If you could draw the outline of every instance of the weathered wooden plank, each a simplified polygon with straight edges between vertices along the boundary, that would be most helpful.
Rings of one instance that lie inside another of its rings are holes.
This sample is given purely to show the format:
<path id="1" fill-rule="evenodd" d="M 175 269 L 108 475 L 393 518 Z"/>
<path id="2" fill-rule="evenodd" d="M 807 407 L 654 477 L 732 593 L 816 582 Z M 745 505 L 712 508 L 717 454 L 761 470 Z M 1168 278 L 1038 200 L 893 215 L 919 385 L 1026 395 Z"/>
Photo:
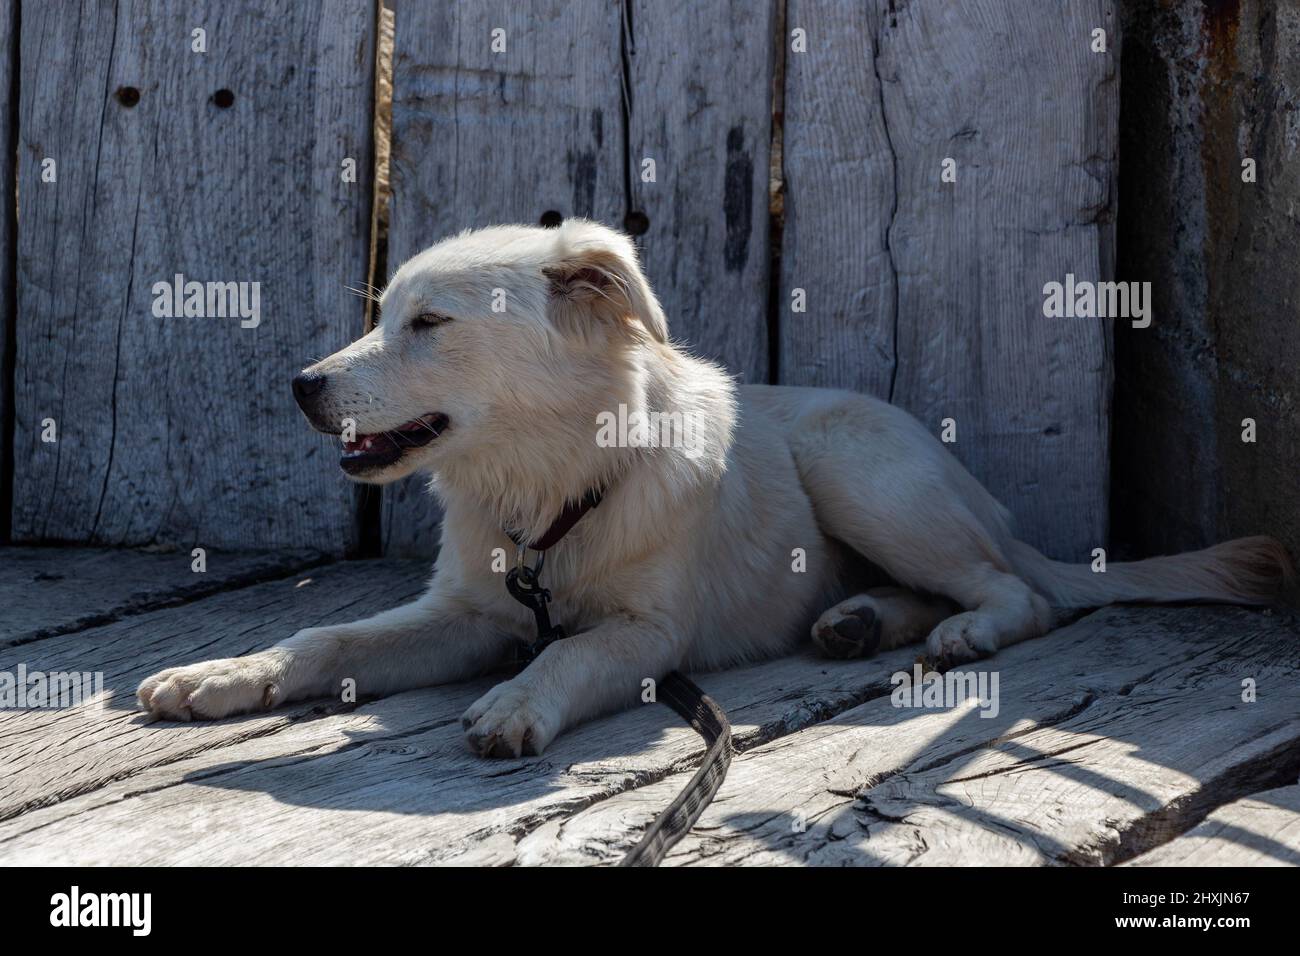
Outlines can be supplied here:
<path id="1" fill-rule="evenodd" d="M 1238 609 L 1113 609 L 1099 612 L 1046 638 L 1006 650 L 983 666 L 999 673 L 1000 712 L 988 719 L 969 707 L 921 710 L 895 707 L 889 697 L 872 699 L 834 719 L 751 750 L 734 760 L 727 781 L 694 830 L 668 857 L 669 864 L 982 864 L 1108 863 L 1160 841 L 1214 804 L 1277 774 L 1295 773 L 1300 761 L 1300 690 L 1294 653 L 1297 624 Z M 625 850 L 689 776 L 684 773 L 604 802 L 520 840 L 515 860 L 524 863 L 610 862 Z M 1243 704 L 1241 680 L 1255 679 L 1260 701 Z"/>
<path id="2" fill-rule="evenodd" d="M 8 547 L 0 549 L 0 605 L 5 611 L 0 623 L 0 648 L 108 623 L 132 615 L 285 575 L 320 562 L 323 558 L 307 551 L 282 551 L 259 553 L 213 553 L 204 556 L 206 570 L 197 573 L 191 552 L 153 553 L 86 548 L 38 548 Z"/>
<path id="3" fill-rule="evenodd" d="M 247 718 L 189 724 L 151 723 L 136 708 L 134 692 L 141 679 L 162 668 L 207 659 L 240 655 L 269 646 L 305 627 L 353 620 L 412 599 L 425 587 L 429 569 L 421 562 L 362 562 L 340 564 L 210 597 L 186 605 L 130 616 L 111 624 L 16 647 L 0 649 L 0 670 L 14 675 L 22 664 L 29 672 L 101 672 L 104 696 L 75 708 L 61 709 L 0 710 L 0 765 L 7 770 L 0 781 L 0 817 L 104 785 L 107 781 L 133 775 L 145 768 L 250 737 L 271 734 L 312 712 L 340 705 L 336 702 L 306 702 Z"/>
<path id="4" fill-rule="evenodd" d="M 896 275 L 889 262 L 888 229 L 896 195 L 894 161 L 883 116 L 880 79 L 872 67 L 880 21 L 880 3 L 787 1 L 783 145 L 784 219 L 778 311 L 780 343 L 778 374 L 781 383 L 844 387 L 888 398 L 895 358 Z M 807 48 L 792 49 L 801 32 Z"/>
<path id="5" fill-rule="evenodd" d="M 632 0 L 627 25 L 628 130 L 631 207 L 648 218 L 640 243 L 644 270 L 664 307 L 674 339 L 686 342 L 694 353 L 718 361 L 751 383 L 768 381 L 767 316 L 770 263 L 768 208 L 775 0 L 711 0 L 707 2 Z M 653 162 L 654 181 L 648 181 L 647 159 Z"/>
<path id="6" fill-rule="evenodd" d="M 4 199 L 0 206 L 0 543 L 8 539 L 11 522 L 10 502 L 13 476 L 13 449 L 9 431 L 12 420 L 12 385 L 9 379 L 9 359 L 14 321 L 15 289 L 14 251 L 16 246 L 15 193 L 15 118 L 17 114 L 16 58 L 18 43 L 18 0 L 0 0 L 0 192 Z"/>
<path id="7" fill-rule="evenodd" d="M 512 860 L 515 837 L 553 819 L 691 765 L 701 751 L 699 738 L 664 705 L 646 706 L 593 722 L 559 738 L 542 757 L 504 763 L 471 756 L 463 744 L 458 715 L 493 682 L 488 681 L 414 691 L 257 737 L 256 722 L 240 743 L 170 761 L 49 807 L 33 809 L 0 825 L 0 860 L 104 862 L 379 863 L 494 863 Z M 806 655 L 700 678 L 709 692 L 726 706 L 742 745 L 751 745 L 798 729 L 888 690 L 888 674 L 912 660 L 911 648 L 870 661 L 833 663 Z M 139 749 L 135 728 L 119 728 L 124 750 Z M 153 737 L 151 746 L 173 746 L 165 738 Z M 244 721 L 225 722 L 228 733 Z"/>
<path id="8" fill-rule="evenodd" d="M 1276 764 L 1289 762 L 1292 776 L 1300 748 L 1300 719 L 1296 719 L 1298 697 L 1290 695 L 1282 708 L 1272 704 L 1230 715 L 1206 713 L 1203 686 L 1184 693 L 1185 684 L 1173 700 L 1134 710 L 1130 702 L 1115 700 L 1105 709 L 994 748 L 961 767 L 892 781 L 865 796 L 865 805 L 854 816 L 860 829 L 853 844 L 883 860 L 938 865 L 983 865 L 991 862 L 1108 865 L 1184 829 L 1218 800 L 1236 795 L 1243 781 L 1249 787 L 1276 781 Z M 1296 681 L 1293 669 L 1284 678 Z"/>
<path id="9" fill-rule="evenodd" d="M 622 86 L 620 54 L 621 4 L 596 0 L 546 0 L 527 4 L 492 0 L 470 4 L 401 3 L 396 10 L 393 93 L 392 202 L 388 260 L 391 273 L 412 255 L 436 241 L 469 228 L 511 222 L 538 223 L 546 213 L 594 218 L 619 227 L 624 215 Z M 419 477 L 385 488 L 383 537 L 386 554 L 432 556 L 436 543 L 437 509 Z"/>
<path id="10" fill-rule="evenodd" d="M 807 53 L 788 52 L 785 115 L 786 224 L 782 258 L 780 378 L 789 383 L 845 386 L 872 392 L 908 409 L 938 433 L 946 417 L 957 423 L 956 455 L 1019 517 L 1026 538 L 1057 558 L 1080 558 L 1104 541 L 1106 522 L 1111 329 L 1107 321 L 1048 319 L 1043 315 L 1043 286 L 1072 273 L 1081 280 L 1106 280 L 1112 273 L 1119 35 L 1111 0 L 1036 6 L 1005 0 L 930 5 L 877 0 L 863 8 L 845 3 L 790 0 L 787 27 L 807 30 Z M 1092 29 L 1108 30 L 1108 53 L 1091 52 Z M 794 289 L 806 290 L 807 313 L 791 312 Z M 956 161 L 956 183 L 941 181 L 945 159 Z"/>
<path id="11" fill-rule="evenodd" d="M 1300 786 L 1294 785 L 1265 791 L 1215 809 L 1206 819 L 1186 833 L 1128 862 L 1131 866 L 1300 866 Z"/>
<path id="12" fill-rule="evenodd" d="M 1148 0 L 1123 2 L 1125 79 L 1121 158 L 1120 278 L 1150 283 L 1156 314 L 1150 329 L 1116 328 L 1115 420 L 1112 525 L 1134 551 L 1157 554 L 1189 549 L 1264 529 L 1300 554 L 1300 511 L 1293 496 L 1276 494 L 1300 468 L 1300 414 L 1294 370 L 1300 365 L 1300 333 L 1294 320 L 1300 295 L 1300 270 L 1290 267 L 1300 240 L 1300 166 L 1293 124 L 1300 81 L 1300 5 L 1263 0 L 1187 4 Z M 1242 441 L 1245 418 L 1253 419 L 1256 441 Z"/>
<path id="13" fill-rule="evenodd" d="M 366 278 L 370 202 L 374 11 L 371 3 L 274 3 L 91 4 L 74 17 L 57 4 L 28 4 L 21 22 L 21 59 L 33 65 L 21 89 L 14 529 L 15 539 L 244 548 L 309 547 L 337 554 L 350 542 L 352 490 L 324 460 L 334 456 L 294 409 L 288 385 L 296 369 L 360 334 L 364 309 L 344 288 Z M 246 311 L 234 317 L 159 318 L 153 308 L 178 273 L 187 281 L 244 283 Z M 193 52 L 193 29 L 205 29 L 207 53 Z M 56 162 L 57 181 L 45 181 L 46 159 Z M 57 430 L 57 442 L 42 441 L 48 419 Z M 355 160 L 355 183 L 343 178 L 348 159 Z"/>

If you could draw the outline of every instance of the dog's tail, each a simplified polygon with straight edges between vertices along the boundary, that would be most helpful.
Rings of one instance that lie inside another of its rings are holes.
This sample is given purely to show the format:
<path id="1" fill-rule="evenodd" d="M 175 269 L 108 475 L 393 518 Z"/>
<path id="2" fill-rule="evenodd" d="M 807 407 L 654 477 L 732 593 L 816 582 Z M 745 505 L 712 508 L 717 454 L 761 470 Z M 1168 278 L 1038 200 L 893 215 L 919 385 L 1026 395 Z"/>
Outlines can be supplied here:
<path id="1" fill-rule="evenodd" d="M 1149 603 L 1199 601 L 1252 605 L 1269 604 L 1295 577 L 1286 548 L 1269 536 L 1239 538 L 1202 550 L 1132 562 L 1108 564 L 1103 572 L 1088 564 L 1076 565 L 1050 560 L 1028 544 L 1016 541 L 1010 544 L 1009 553 L 1014 569 L 1054 605 L 1064 607 L 1096 607 L 1115 602 L 1140 602 Z"/>

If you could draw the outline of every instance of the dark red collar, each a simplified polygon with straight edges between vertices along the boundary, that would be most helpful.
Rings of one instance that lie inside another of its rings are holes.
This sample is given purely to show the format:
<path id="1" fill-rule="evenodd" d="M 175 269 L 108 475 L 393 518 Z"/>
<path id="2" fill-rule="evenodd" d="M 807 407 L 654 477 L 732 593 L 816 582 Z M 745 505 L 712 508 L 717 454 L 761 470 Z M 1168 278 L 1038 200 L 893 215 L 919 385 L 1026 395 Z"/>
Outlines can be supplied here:
<path id="1" fill-rule="evenodd" d="M 587 512 L 599 505 L 603 492 L 599 489 L 592 489 L 576 501 L 568 501 L 559 515 L 538 539 L 532 542 L 526 543 L 526 547 L 534 551 L 543 552 L 557 544 L 576 524 Z M 522 532 L 505 532 L 517 546 L 525 546 Z"/>

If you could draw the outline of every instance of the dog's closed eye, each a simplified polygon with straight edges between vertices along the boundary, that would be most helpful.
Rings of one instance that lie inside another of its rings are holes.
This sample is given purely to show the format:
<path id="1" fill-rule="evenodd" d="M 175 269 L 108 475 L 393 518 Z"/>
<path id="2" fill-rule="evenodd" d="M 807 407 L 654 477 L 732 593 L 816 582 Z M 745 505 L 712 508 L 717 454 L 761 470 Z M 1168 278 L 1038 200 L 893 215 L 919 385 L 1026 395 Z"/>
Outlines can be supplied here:
<path id="1" fill-rule="evenodd" d="M 412 327 L 417 329 L 424 328 L 430 328 L 447 323 L 452 321 L 451 317 L 439 313 L 427 312 L 416 316 L 412 322 Z"/>

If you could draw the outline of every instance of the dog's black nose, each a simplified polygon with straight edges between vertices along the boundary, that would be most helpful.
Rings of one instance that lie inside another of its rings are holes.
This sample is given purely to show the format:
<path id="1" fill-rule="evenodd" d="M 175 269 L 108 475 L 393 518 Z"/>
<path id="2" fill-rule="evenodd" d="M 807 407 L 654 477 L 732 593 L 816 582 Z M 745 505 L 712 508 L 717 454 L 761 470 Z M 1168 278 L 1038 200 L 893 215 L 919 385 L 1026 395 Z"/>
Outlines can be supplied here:
<path id="1" fill-rule="evenodd" d="M 305 408 L 305 402 L 320 391 L 324 386 L 327 378 L 323 375 L 304 372 L 299 374 L 293 379 L 292 386 L 294 395 L 298 403 Z"/>

